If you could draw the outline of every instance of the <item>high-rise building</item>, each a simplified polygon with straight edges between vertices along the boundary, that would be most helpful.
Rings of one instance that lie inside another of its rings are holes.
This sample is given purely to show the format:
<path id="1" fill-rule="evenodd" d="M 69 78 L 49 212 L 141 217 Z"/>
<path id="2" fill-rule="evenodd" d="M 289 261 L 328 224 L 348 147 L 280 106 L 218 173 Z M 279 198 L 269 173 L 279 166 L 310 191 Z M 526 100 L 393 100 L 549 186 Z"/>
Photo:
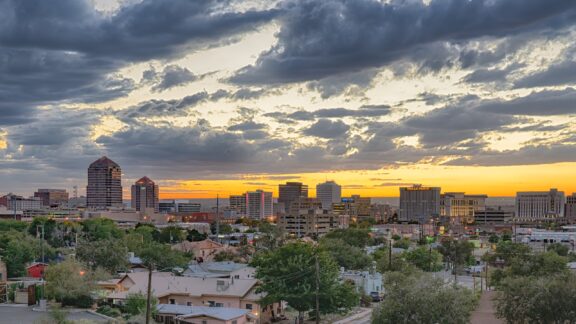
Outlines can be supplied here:
<path id="1" fill-rule="evenodd" d="M 317 184 L 316 189 L 316 196 L 318 200 L 322 203 L 322 207 L 325 209 L 331 210 L 334 203 L 339 203 L 341 199 L 341 186 L 337 184 L 333 181 L 327 181 L 323 183 Z"/>
<path id="2" fill-rule="evenodd" d="M 121 173 L 121 169 L 119 165 L 105 156 L 104 156 L 90 164 L 88 171 L 87 200 L 87 207 L 93 209 L 104 209 L 108 207 L 122 207 L 122 196 Z"/>
<path id="3" fill-rule="evenodd" d="M 399 220 L 403 221 L 425 223 L 429 221 L 431 217 L 438 217 L 440 214 L 440 192 L 441 188 L 437 187 L 424 187 L 420 185 L 415 185 L 411 187 L 400 187 L 400 197 Z"/>
<path id="4" fill-rule="evenodd" d="M 261 190 L 257 190 L 252 192 L 248 192 L 245 194 L 246 198 L 246 213 L 249 218 L 259 220 L 263 220 L 273 215 L 273 201 L 272 192 L 265 192 Z"/>
<path id="5" fill-rule="evenodd" d="M 575 223 L 576 221 L 576 193 L 572 193 L 572 195 L 566 197 L 565 213 L 565 217 L 567 221 L 571 223 Z"/>
<path id="6" fill-rule="evenodd" d="M 52 207 L 63 206 L 67 204 L 69 199 L 69 195 L 67 191 L 63 189 L 39 189 L 34 193 L 34 197 L 41 198 L 43 206 Z"/>
<path id="7" fill-rule="evenodd" d="M 278 203 L 284 206 L 284 209 L 287 213 L 289 209 L 292 202 L 298 199 L 303 198 L 308 198 L 308 186 L 300 182 L 286 182 L 286 184 L 279 184 L 279 194 Z"/>
<path id="8" fill-rule="evenodd" d="M 159 212 L 159 187 L 152 180 L 145 176 L 134 183 L 131 188 L 131 206 L 138 211 L 144 211 L 147 209 L 154 209 L 155 212 Z"/>
<path id="9" fill-rule="evenodd" d="M 516 220 L 521 220 L 530 221 L 542 219 L 553 219 L 565 216 L 564 215 L 565 196 L 564 193 L 555 189 L 550 189 L 550 191 L 517 192 L 515 204 L 516 209 L 515 216 Z"/>
<path id="10" fill-rule="evenodd" d="M 230 210 L 234 210 L 235 211 L 237 216 L 243 217 L 246 216 L 247 212 L 247 207 L 246 196 L 245 194 L 243 195 L 230 195 L 229 198 L 229 204 Z"/>
<path id="11" fill-rule="evenodd" d="M 474 222 L 476 213 L 480 212 L 485 210 L 487 195 L 467 195 L 462 192 L 449 192 L 447 193 L 441 194 L 440 207 L 440 216 L 446 217 L 449 219 L 451 224 L 470 224 Z"/>

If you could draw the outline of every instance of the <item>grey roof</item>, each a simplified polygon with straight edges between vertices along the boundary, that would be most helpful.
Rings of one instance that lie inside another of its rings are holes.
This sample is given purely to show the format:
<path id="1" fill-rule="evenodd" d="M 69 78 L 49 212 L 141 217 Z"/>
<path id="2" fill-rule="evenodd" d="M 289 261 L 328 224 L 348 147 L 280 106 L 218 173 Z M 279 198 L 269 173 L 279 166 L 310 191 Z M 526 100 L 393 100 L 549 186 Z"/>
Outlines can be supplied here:
<path id="1" fill-rule="evenodd" d="M 227 321 L 228 320 L 232 320 L 247 314 L 250 310 L 235 308 L 214 307 L 200 306 L 190 306 L 170 304 L 161 304 L 157 305 L 157 309 L 158 313 L 181 315 L 182 317 L 201 316 L 205 316 Z"/>
<path id="2" fill-rule="evenodd" d="M 248 267 L 248 265 L 229 261 L 224 261 L 222 262 L 208 262 L 199 264 L 194 262 L 195 263 L 190 263 L 184 273 L 185 276 L 194 277 L 215 278 L 218 277 L 224 277 L 229 275 L 233 272 Z"/>

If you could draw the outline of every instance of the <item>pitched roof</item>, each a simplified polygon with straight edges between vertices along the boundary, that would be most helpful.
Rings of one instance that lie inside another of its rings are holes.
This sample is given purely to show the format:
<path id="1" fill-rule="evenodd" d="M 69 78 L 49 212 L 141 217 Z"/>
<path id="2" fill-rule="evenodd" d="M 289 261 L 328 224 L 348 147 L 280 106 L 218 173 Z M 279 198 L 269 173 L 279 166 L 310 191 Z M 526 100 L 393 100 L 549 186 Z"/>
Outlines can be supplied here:
<path id="1" fill-rule="evenodd" d="M 110 166 L 119 167 L 119 165 L 107 157 L 106 156 L 102 156 L 102 157 L 92 163 L 91 163 L 89 167 L 104 166 Z"/>
<path id="2" fill-rule="evenodd" d="M 158 297 L 165 296 L 172 294 L 180 294 L 199 297 L 204 296 L 216 296 L 243 297 L 248 294 L 253 287 L 257 284 L 257 280 L 253 279 L 226 279 L 185 277 L 175 276 L 170 273 L 162 272 L 154 272 L 152 278 L 152 286 L 153 294 Z M 122 285 L 123 281 L 128 279 L 134 283 L 127 291 L 119 291 L 111 293 L 109 298 L 118 299 L 124 299 L 128 295 L 134 293 L 146 293 L 148 282 L 148 272 L 136 272 L 128 274 L 118 283 Z M 224 283 L 219 287 L 218 282 Z"/>
<path id="3" fill-rule="evenodd" d="M 156 306 L 159 313 L 182 315 L 179 317 L 185 318 L 190 317 L 205 316 L 225 321 L 237 319 L 238 317 L 245 316 L 250 310 L 235 308 L 214 307 L 198 306 L 189 306 L 169 304 L 161 304 Z"/>
<path id="4" fill-rule="evenodd" d="M 146 176 L 145 176 L 141 178 L 137 181 L 136 180 L 136 184 L 149 184 L 153 185 L 156 183 Z"/>

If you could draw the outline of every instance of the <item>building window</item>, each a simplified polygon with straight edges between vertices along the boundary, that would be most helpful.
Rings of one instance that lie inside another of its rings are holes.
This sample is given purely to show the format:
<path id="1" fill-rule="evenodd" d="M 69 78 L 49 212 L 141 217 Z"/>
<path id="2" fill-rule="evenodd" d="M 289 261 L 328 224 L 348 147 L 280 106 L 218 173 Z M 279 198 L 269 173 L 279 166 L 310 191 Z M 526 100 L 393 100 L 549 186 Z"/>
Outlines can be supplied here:
<path id="1" fill-rule="evenodd" d="M 224 304 L 222 303 L 215 303 L 215 307 L 224 307 Z"/>
<path id="2" fill-rule="evenodd" d="M 192 303 L 191 302 L 187 302 L 187 306 L 192 306 Z"/>
<path id="3" fill-rule="evenodd" d="M 206 320 L 202 320 L 202 324 L 207 324 L 207 321 Z"/>
<path id="4" fill-rule="evenodd" d="M 213 301 L 208 301 L 208 306 L 211 307 L 215 307 L 215 302 Z"/>
<path id="5" fill-rule="evenodd" d="M 246 309 L 251 310 L 253 309 L 253 305 L 251 304 L 246 304 Z"/>
<path id="6" fill-rule="evenodd" d="M 237 320 L 233 320 L 231 324 L 237 324 Z"/>
<path id="7" fill-rule="evenodd" d="M 169 304 L 175 304 L 175 299 L 169 299 Z"/>

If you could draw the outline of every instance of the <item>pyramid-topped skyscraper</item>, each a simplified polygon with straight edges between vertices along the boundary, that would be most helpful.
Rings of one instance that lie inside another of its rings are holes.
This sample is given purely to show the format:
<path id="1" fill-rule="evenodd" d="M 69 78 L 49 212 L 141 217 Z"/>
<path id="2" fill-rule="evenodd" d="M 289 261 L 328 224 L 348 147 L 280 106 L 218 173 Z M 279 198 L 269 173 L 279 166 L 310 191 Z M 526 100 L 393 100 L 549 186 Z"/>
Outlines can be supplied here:
<path id="1" fill-rule="evenodd" d="M 121 174 L 121 169 L 119 165 L 107 157 L 104 156 L 90 164 L 88 171 L 87 202 L 87 207 L 91 209 L 105 209 L 109 207 L 123 207 L 122 195 Z"/>

